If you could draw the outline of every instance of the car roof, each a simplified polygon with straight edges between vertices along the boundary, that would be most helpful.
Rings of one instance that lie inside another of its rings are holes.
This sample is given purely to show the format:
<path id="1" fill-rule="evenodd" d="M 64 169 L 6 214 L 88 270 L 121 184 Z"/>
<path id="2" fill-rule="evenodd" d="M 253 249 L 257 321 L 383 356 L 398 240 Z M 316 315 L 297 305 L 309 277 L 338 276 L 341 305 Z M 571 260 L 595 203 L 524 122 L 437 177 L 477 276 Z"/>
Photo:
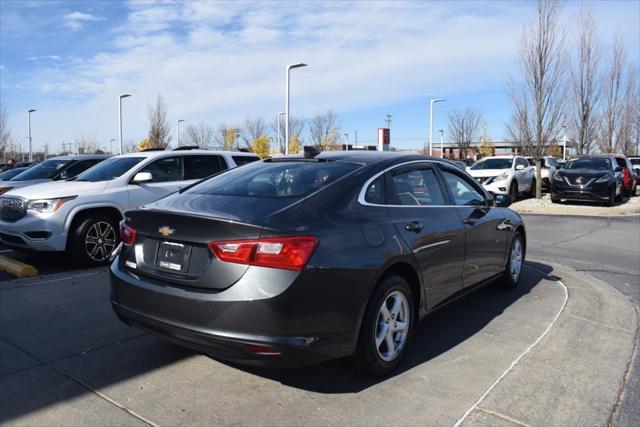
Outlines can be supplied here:
<path id="1" fill-rule="evenodd" d="M 68 155 L 58 156 L 52 157 L 45 160 L 72 160 L 95 159 L 105 159 L 112 156 L 105 154 L 82 154 L 78 155 Z"/>
<path id="2" fill-rule="evenodd" d="M 146 158 L 153 157 L 172 156 L 179 155 L 181 156 L 186 155 L 209 154 L 207 155 L 222 154 L 227 154 L 233 156 L 241 155 L 242 156 L 258 157 L 255 153 L 251 153 L 232 151 L 197 149 L 191 149 L 189 150 L 179 150 L 181 151 L 167 150 L 146 151 L 126 153 L 114 157 L 141 157 Z"/>

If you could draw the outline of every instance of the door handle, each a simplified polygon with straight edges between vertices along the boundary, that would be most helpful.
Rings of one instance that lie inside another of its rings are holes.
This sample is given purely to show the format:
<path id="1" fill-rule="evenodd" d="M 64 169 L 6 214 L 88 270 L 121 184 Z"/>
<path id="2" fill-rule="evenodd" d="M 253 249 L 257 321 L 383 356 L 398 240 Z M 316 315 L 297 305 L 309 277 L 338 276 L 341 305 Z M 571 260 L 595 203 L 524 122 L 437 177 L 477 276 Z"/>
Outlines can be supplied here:
<path id="1" fill-rule="evenodd" d="M 463 220 L 464 225 L 465 224 L 470 225 L 474 225 L 476 223 L 478 219 L 476 219 L 478 218 L 468 217 Z"/>
<path id="2" fill-rule="evenodd" d="M 405 230 L 413 232 L 418 233 L 423 230 L 423 226 L 420 222 L 416 221 L 413 221 L 405 226 Z"/>

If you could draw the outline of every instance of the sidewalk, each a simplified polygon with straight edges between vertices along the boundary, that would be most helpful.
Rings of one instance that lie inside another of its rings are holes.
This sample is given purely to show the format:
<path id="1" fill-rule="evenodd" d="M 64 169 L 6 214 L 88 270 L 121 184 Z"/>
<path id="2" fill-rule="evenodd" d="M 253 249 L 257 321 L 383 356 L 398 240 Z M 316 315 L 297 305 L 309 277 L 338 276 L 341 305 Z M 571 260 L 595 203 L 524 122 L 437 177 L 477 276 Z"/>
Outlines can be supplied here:
<path id="1" fill-rule="evenodd" d="M 627 216 L 640 215 L 640 196 L 635 196 L 611 207 L 601 205 L 577 204 L 556 204 L 552 203 L 549 194 L 544 194 L 541 199 L 532 198 L 516 202 L 508 206 L 513 210 L 520 213 L 536 214 L 559 215 L 588 216 Z"/>

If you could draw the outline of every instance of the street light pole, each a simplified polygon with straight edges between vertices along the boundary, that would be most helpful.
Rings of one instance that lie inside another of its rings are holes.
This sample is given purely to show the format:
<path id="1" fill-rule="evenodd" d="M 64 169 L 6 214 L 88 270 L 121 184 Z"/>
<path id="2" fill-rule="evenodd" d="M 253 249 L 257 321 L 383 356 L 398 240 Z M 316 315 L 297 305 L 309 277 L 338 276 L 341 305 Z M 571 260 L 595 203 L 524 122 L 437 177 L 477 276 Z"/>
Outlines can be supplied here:
<path id="1" fill-rule="evenodd" d="M 131 96 L 130 94 L 123 94 L 119 95 L 119 110 L 118 108 L 119 114 L 119 146 L 120 150 L 119 154 L 123 154 L 123 147 L 122 126 L 122 99 Z"/>
<path id="2" fill-rule="evenodd" d="M 276 116 L 277 126 L 277 136 L 278 154 L 280 154 L 281 146 L 281 136 L 280 127 L 281 129 L 280 121 L 280 117 L 283 115 L 285 115 L 285 112 L 278 112 Z"/>
<path id="3" fill-rule="evenodd" d="M 290 131 L 289 126 L 289 120 L 290 116 L 289 111 L 290 99 L 289 95 L 290 87 L 290 70 L 296 68 L 307 66 L 307 64 L 301 63 L 297 63 L 295 64 L 291 64 L 286 67 L 286 83 L 285 96 L 286 100 L 285 107 L 285 155 L 288 155 L 289 151 L 289 141 L 290 143 L 289 135 Z"/>
<path id="4" fill-rule="evenodd" d="M 183 119 L 178 119 L 176 123 L 177 123 L 177 147 L 180 147 L 180 123 L 186 121 Z"/>
<path id="5" fill-rule="evenodd" d="M 348 133 L 344 133 L 345 138 L 346 142 L 345 147 L 345 151 L 348 151 L 349 150 L 348 143 L 348 137 L 349 137 Z"/>
<path id="6" fill-rule="evenodd" d="M 567 160 L 566 159 L 566 125 L 564 125 L 562 126 L 563 132 L 563 161 Z"/>
<path id="7" fill-rule="evenodd" d="M 112 156 L 113 154 L 113 152 L 112 143 L 115 142 L 115 138 L 114 140 L 113 138 L 109 140 L 109 152 Z"/>
<path id="8" fill-rule="evenodd" d="M 32 162 L 32 144 L 31 123 L 31 113 L 37 111 L 34 109 L 29 109 L 28 112 L 28 130 L 29 150 L 29 162 Z"/>
<path id="9" fill-rule="evenodd" d="M 429 154 L 431 157 L 432 153 L 432 147 L 433 143 L 432 139 L 433 123 L 433 107 L 434 103 L 447 101 L 445 100 L 447 99 L 431 99 L 430 102 L 430 109 L 429 130 Z M 424 151 L 426 151 L 426 147 L 424 147 Z"/>
<path id="10" fill-rule="evenodd" d="M 439 129 L 438 132 L 440 132 L 440 157 L 442 158 L 444 157 L 443 152 L 443 140 L 444 142 L 443 134 L 444 130 L 443 129 Z"/>
<path id="11" fill-rule="evenodd" d="M 357 130 L 354 131 L 355 135 L 354 149 L 358 149 L 357 148 L 358 133 Z"/>

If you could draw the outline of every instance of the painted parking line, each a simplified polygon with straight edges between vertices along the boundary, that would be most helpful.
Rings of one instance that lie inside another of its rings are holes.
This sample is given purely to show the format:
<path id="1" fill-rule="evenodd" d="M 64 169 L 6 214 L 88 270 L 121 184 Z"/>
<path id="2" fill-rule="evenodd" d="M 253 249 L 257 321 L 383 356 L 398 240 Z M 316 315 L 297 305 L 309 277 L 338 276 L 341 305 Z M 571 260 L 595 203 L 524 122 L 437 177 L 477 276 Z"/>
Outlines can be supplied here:
<path id="1" fill-rule="evenodd" d="M 0 255 L 0 270 L 19 277 L 27 277 L 34 276 L 38 275 L 38 270 L 33 266 L 13 259 L 3 255 Z"/>

